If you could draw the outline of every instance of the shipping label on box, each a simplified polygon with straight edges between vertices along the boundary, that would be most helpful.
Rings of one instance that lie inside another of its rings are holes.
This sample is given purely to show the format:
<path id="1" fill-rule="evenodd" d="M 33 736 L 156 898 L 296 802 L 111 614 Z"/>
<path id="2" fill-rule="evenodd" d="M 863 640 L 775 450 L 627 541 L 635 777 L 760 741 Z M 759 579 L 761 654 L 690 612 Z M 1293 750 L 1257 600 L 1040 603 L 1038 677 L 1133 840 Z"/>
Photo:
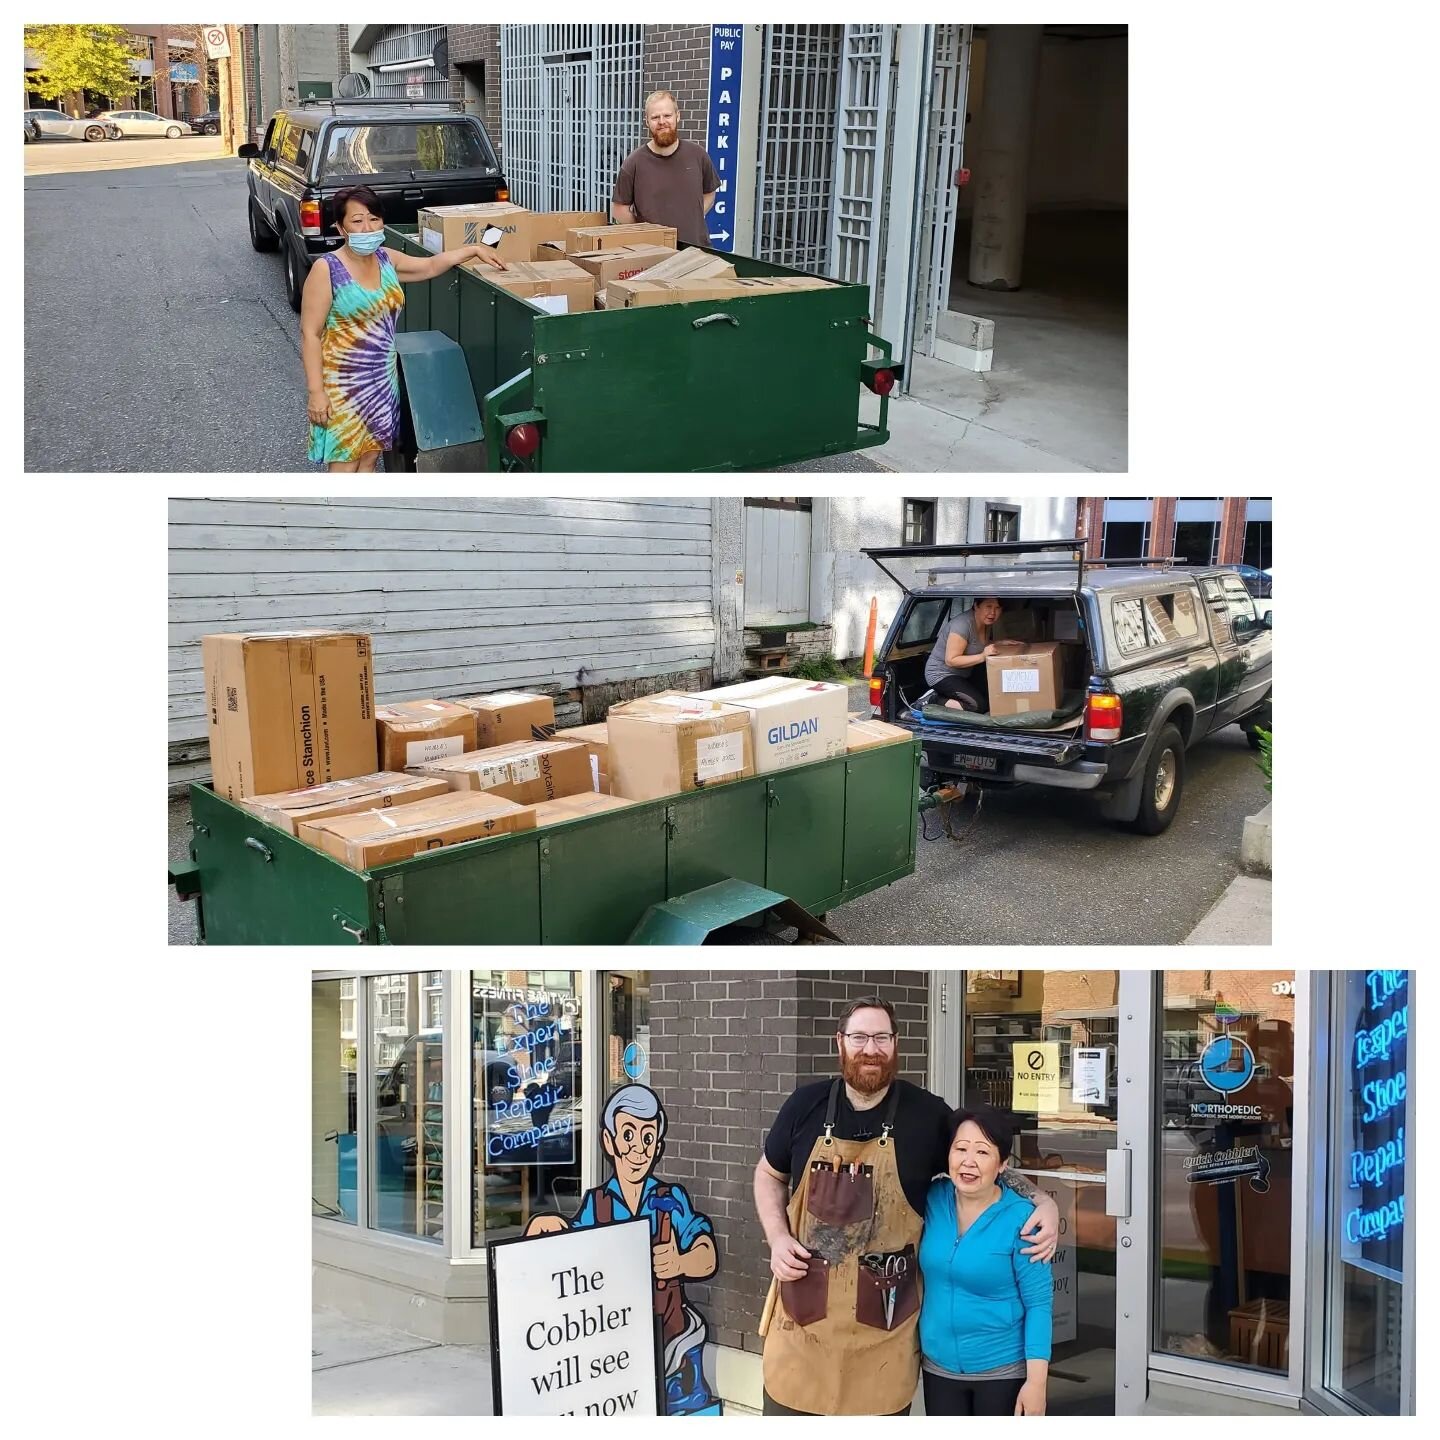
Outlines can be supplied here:
<path id="1" fill-rule="evenodd" d="M 596 792 L 606 794 L 610 792 L 609 769 L 609 747 L 607 726 L 603 723 L 574 727 L 559 732 L 557 737 L 584 747 L 590 760 L 593 787 Z"/>
<path id="2" fill-rule="evenodd" d="M 303 823 L 364 810 L 390 808 L 449 793 L 444 780 L 392 772 L 377 773 L 328 782 L 311 788 L 243 799 L 239 803 L 265 822 L 294 836 Z"/>
<path id="3" fill-rule="evenodd" d="M 328 781 L 373 773 L 378 770 L 370 636 L 350 631 L 308 630 L 202 636 L 202 656 L 212 769 L 217 792 L 232 800 L 310 787 Z"/>
<path id="4" fill-rule="evenodd" d="M 405 769 L 426 762 L 476 749 L 476 717 L 472 711 L 456 703 L 432 699 L 388 702 L 376 708 L 376 723 L 382 768 L 393 771 Z"/>
<path id="5" fill-rule="evenodd" d="M 701 698 L 742 707 L 751 713 L 751 731 L 757 775 L 845 754 L 848 713 L 848 686 L 824 682 L 810 682 L 790 677 L 769 677 L 699 693 Z"/>

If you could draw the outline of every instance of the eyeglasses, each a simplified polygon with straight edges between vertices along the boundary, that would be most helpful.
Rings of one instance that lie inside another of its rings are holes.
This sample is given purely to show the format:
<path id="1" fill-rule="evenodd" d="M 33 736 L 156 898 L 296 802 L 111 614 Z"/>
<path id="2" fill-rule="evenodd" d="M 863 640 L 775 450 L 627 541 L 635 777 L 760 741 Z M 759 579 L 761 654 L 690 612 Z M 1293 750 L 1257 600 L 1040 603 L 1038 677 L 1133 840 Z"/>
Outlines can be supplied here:
<path id="1" fill-rule="evenodd" d="M 894 1032 L 881 1032 L 872 1034 L 863 1032 L 845 1032 L 843 1038 L 855 1048 L 864 1050 L 873 1042 L 876 1048 L 880 1050 L 886 1050 L 892 1047 L 897 1037 Z"/>

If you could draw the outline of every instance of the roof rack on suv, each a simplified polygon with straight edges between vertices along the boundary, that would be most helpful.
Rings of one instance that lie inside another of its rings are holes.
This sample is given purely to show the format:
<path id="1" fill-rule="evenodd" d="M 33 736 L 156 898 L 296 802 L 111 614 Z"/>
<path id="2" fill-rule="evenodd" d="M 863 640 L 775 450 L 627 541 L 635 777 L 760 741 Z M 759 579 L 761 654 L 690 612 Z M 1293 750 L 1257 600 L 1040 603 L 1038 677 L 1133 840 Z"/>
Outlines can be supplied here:
<path id="1" fill-rule="evenodd" d="M 1185 557 L 1167 556 L 1114 557 L 1108 555 L 1086 561 L 1087 568 L 1133 566 L 1155 566 L 1170 570 L 1176 563 L 1185 563 Z"/>
<path id="2" fill-rule="evenodd" d="M 965 562 L 959 565 L 927 567 L 927 573 L 931 578 L 941 575 L 972 575 L 992 578 L 999 572 L 1028 574 L 1050 571 L 1067 571 L 1075 574 L 1077 587 L 1082 583 L 1086 543 L 1083 537 L 1059 540 L 958 543 L 867 548 L 862 551 L 905 591 L 911 586 L 882 562 L 887 559 L 906 560 L 935 556 L 960 559 L 966 562 L 978 557 L 1017 557 L 1016 563 L 999 566 L 972 566 Z M 1054 560 L 1019 560 L 1018 556 L 1038 553 L 1062 552 L 1069 558 Z"/>
<path id="3" fill-rule="evenodd" d="M 371 96 L 350 98 L 338 97 L 312 97 L 301 100 L 298 108 L 319 108 L 327 105 L 334 114 L 346 107 L 373 108 L 427 108 L 463 112 L 464 101 L 456 99 L 416 99 L 392 97 L 378 98 Z"/>

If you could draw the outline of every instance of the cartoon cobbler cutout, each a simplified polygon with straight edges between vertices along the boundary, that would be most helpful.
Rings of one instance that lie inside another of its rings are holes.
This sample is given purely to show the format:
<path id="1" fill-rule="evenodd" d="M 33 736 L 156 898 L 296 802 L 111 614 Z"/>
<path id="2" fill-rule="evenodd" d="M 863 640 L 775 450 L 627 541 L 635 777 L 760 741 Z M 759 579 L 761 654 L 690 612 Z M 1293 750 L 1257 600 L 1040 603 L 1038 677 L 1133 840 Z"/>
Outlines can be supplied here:
<path id="1" fill-rule="evenodd" d="M 685 1298 L 684 1281 L 709 1279 L 716 1272 L 718 1261 L 711 1219 L 697 1212 L 683 1187 L 657 1178 L 653 1173 L 663 1151 L 667 1119 L 657 1094 L 642 1084 L 629 1084 L 611 1094 L 602 1115 L 602 1144 L 613 1173 L 604 1185 L 587 1191 L 577 1212 L 570 1220 L 555 1214 L 532 1217 L 524 1234 L 531 1236 L 572 1228 L 589 1228 L 648 1215 L 651 1226 L 654 1312 L 662 1321 L 667 1415 L 719 1415 L 722 1407 L 705 1382 L 702 1360 L 707 1334 L 707 1322 Z"/>

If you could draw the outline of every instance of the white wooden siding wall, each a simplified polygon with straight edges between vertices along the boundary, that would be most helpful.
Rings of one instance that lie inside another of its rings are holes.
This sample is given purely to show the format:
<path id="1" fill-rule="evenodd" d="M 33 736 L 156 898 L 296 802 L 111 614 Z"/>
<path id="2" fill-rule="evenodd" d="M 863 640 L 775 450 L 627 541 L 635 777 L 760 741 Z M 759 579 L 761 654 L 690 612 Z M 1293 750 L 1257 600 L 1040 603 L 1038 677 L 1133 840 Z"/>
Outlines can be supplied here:
<path id="1" fill-rule="evenodd" d="M 710 499 L 601 500 L 517 498 L 385 498 L 370 499 L 173 499 L 170 503 L 169 737 L 172 744 L 204 739 L 205 723 L 199 638 L 213 632 L 353 626 L 373 635 L 377 700 L 447 697 L 531 686 L 571 688 L 708 667 L 714 662 L 715 636 Z"/>

